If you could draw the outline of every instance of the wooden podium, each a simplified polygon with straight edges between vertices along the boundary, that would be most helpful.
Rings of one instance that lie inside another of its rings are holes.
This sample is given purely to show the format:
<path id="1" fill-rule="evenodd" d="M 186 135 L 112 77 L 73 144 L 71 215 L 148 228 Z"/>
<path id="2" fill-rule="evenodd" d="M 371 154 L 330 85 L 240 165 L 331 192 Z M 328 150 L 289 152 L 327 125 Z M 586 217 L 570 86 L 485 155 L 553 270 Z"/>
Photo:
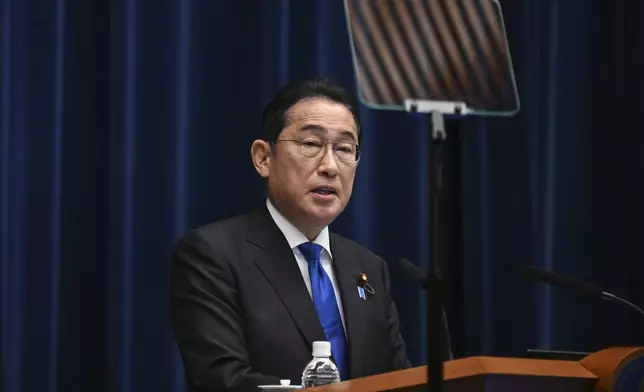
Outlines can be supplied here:
<path id="1" fill-rule="evenodd" d="M 489 357 L 472 357 L 445 362 L 444 369 L 444 392 L 544 392 L 644 392 L 644 347 L 617 347 L 603 350 L 590 355 L 578 362 L 574 361 Z M 311 392 L 350 392 L 389 391 L 427 391 L 427 375 L 426 366 L 371 376 L 322 387 L 310 388 Z"/>

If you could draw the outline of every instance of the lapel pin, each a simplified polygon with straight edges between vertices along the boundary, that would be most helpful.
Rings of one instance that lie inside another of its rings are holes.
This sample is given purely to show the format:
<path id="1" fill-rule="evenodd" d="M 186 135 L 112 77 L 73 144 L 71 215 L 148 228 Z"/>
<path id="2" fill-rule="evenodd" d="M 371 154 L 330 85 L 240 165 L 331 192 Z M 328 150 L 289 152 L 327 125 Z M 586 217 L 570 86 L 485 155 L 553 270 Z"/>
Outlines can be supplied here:
<path id="1" fill-rule="evenodd" d="M 366 300 L 366 296 L 365 291 L 371 295 L 375 295 L 375 291 L 372 286 L 368 283 L 368 279 L 365 273 L 360 273 L 357 278 L 358 293 L 360 298 L 364 300 Z"/>

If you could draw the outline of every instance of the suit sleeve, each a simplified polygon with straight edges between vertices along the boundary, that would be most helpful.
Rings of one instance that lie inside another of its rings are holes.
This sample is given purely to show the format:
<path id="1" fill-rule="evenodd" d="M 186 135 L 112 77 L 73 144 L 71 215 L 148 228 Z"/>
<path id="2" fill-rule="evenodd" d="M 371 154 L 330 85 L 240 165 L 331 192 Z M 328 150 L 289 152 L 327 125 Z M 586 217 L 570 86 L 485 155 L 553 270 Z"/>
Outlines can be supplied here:
<path id="1" fill-rule="evenodd" d="M 195 232 L 191 232 L 182 238 L 177 244 L 172 255 L 172 268 L 169 307 L 170 322 L 183 360 L 189 392 L 240 391 L 257 391 L 257 385 L 266 384 L 279 384 L 279 378 L 255 373 L 251 368 L 244 335 L 243 320 L 237 298 L 237 290 L 236 279 L 222 253 L 209 245 Z"/>
<path id="2" fill-rule="evenodd" d="M 399 316 L 398 313 L 397 308 L 391 296 L 391 282 L 387 263 L 381 259 L 382 276 L 388 301 L 389 301 L 388 320 L 390 346 L 392 350 L 392 370 L 399 370 L 413 367 L 407 356 L 405 343 L 400 332 Z"/>

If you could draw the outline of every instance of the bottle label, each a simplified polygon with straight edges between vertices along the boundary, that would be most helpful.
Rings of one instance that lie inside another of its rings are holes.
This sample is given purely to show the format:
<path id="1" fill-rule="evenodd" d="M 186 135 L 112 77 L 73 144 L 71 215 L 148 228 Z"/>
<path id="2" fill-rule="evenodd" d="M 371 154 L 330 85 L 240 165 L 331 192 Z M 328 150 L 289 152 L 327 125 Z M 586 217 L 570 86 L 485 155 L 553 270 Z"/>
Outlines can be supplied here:
<path id="1" fill-rule="evenodd" d="M 310 387 L 321 386 L 331 384 L 336 382 L 336 380 L 335 376 L 331 375 L 315 375 L 317 376 L 305 378 L 303 387 L 307 388 Z"/>

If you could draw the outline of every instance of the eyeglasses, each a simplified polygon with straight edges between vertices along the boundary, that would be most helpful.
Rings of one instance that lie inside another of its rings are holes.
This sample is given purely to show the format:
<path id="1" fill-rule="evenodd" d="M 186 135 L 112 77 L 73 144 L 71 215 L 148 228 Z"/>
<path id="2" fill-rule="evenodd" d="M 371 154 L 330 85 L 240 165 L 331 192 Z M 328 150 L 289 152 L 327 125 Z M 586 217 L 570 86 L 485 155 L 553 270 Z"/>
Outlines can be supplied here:
<path id="1" fill-rule="evenodd" d="M 299 148 L 299 152 L 306 157 L 315 157 L 319 155 L 321 151 L 325 150 L 328 144 L 331 144 L 334 155 L 339 160 L 346 163 L 355 163 L 359 160 L 360 154 L 360 150 L 359 145 L 353 143 L 342 141 L 331 141 L 318 138 L 306 138 L 302 139 L 279 139 L 274 142 L 276 143 L 282 141 L 293 142 L 297 144 Z"/>

